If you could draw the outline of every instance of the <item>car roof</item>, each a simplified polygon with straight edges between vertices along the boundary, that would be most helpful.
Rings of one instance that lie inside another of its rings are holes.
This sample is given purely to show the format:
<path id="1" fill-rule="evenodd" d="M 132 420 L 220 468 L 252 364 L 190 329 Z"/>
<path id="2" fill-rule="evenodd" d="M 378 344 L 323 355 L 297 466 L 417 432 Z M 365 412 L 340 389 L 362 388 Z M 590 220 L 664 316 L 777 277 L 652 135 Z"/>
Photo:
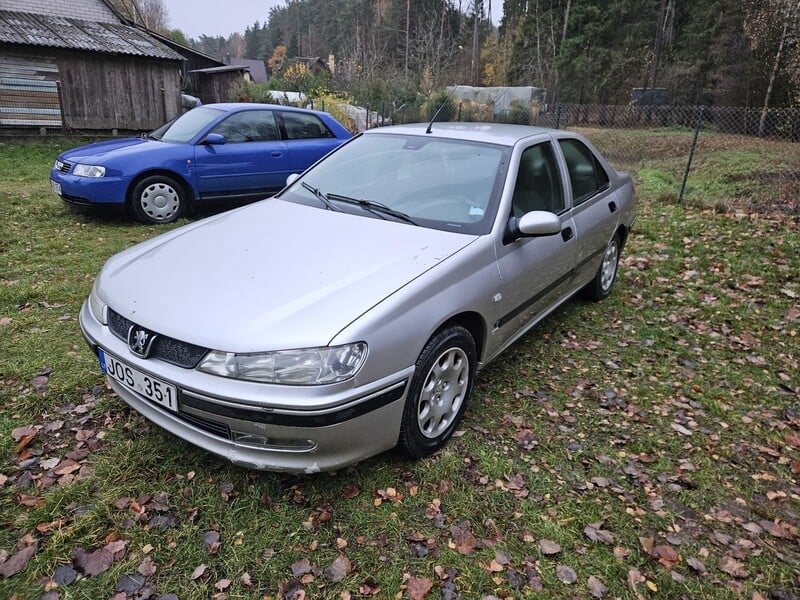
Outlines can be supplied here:
<path id="1" fill-rule="evenodd" d="M 389 126 L 372 129 L 365 133 L 378 134 L 385 133 L 407 135 L 417 135 L 429 137 L 484 142 L 508 146 L 512 146 L 523 139 L 546 134 L 564 133 L 563 131 L 547 128 L 513 124 L 465 122 L 434 122 L 431 127 L 431 133 L 427 133 L 429 123 L 418 123 L 402 125 Z"/>
<path id="2" fill-rule="evenodd" d="M 201 106 L 221 110 L 228 112 L 237 112 L 245 110 L 257 108 L 260 109 L 269 109 L 273 110 L 278 109 L 291 112 L 317 113 L 320 112 L 307 109 L 281 105 L 277 104 L 257 103 L 208 103 Z"/>

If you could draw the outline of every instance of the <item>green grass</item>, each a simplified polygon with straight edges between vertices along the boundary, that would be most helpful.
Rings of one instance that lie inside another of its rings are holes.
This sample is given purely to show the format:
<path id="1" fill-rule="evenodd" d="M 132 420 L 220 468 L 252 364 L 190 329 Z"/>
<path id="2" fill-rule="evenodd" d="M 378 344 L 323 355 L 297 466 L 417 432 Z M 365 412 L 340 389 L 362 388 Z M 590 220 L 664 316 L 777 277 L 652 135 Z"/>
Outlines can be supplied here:
<path id="1" fill-rule="evenodd" d="M 151 426 L 106 389 L 96 361 L 81 338 L 76 317 L 94 276 L 109 255 L 165 230 L 137 225 L 120 216 L 75 212 L 48 191 L 47 172 L 59 149 L 73 144 L 0 144 L 0 310 L 0 562 L 35 540 L 38 550 L 20 573 L 0 579 L 0 597 L 38 598 L 52 588 L 64 598 L 112 597 L 122 576 L 135 574 L 147 556 L 157 569 L 146 581 L 157 596 L 174 591 L 181 599 L 208 598 L 222 591 L 230 598 L 283 598 L 299 585 L 310 598 L 403 596 L 408 577 L 431 579 L 435 599 L 447 588 L 464 597 L 590 597 L 586 582 L 594 575 L 609 588 L 608 597 L 750 598 L 800 587 L 798 447 L 800 433 L 799 362 L 800 233 L 787 211 L 760 215 L 752 208 L 782 185 L 774 176 L 759 179 L 762 189 L 738 184 L 762 172 L 780 172 L 788 154 L 724 140 L 698 160 L 690 182 L 709 197 L 681 205 L 664 201 L 681 158 L 651 153 L 635 166 L 640 216 L 625 252 L 616 293 L 599 305 L 575 299 L 557 311 L 481 373 L 460 435 L 433 458 L 415 463 L 390 452 L 335 474 L 299 477 L 247 471 L 225 463 Z M 52 579 L 59 567 L 72 564 L 75 549 L 98 550 L 114 539 L 126 541 L 125 554 L 102 573 L 57 586 Z M 72 454 L 83 468 L 57 477 L 47 461 Z M 657 560 L 642 544 L 647 538 L 676 550 L 678 561 Z M 351 562 L 351 570 L 335 583 L 322 572 L 341 554 Z M 667 142 L 612 131 L 616 143 L 657 147 Z M 26 426 L 41 428 L 26 448 L 20 448 L 11 431 Z M 583 531 L 592 522 L 613 535 L 611 545 L 591 540 Z M 572 586 L 559 580 L 557 565 L 571 566 L 579 578 Z M 553 557 L 540 553 L 540 540 L 557 541 L 562 551 Z M 221 546 L 211 554 L 202 540 L 209 531 L 219 532 Z M 733 556 L 748 573 L 736 577 L 721 569 Z M 306 558 L 311 572 L 293 577 L 293 565 Z M 474 543 L 459 545 L 457 527 L 474 535 Z M 733 210 L 720 214 L 708 209 L 727 202 Z M 691 567 L 695 559 L 706 565 L 704 574 Z M 207 565 L 203 576 L 191 579 L 199 565 Z"/>

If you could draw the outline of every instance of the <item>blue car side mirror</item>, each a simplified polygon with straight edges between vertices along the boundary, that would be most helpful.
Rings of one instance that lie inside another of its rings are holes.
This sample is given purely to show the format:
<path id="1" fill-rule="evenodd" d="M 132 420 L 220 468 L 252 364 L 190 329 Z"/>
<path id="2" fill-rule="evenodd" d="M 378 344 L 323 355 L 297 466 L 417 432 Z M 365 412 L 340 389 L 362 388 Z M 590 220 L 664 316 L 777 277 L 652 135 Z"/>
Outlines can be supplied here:
<path id="1" fill-rule="evenodd" d="M 222 145 L 226 143 L 226 139 L 223 135 L 216 133 L 209 133 L 202 142 L 209 145 Z"/>

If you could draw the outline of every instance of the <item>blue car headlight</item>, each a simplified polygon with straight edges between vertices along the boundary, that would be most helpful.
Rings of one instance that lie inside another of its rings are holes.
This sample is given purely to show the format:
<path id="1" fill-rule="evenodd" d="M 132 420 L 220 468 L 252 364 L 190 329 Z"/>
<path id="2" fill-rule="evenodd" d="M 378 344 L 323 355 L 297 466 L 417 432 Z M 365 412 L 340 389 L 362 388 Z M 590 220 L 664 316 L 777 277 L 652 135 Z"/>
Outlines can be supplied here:
<path id="1" fill-rule="evenodd" d="M 76 164 L 73 171 L 74 176 L 97 178 L 104 177 L 106 170 L 104 166 Z"/>
<path id="2" fill-rule="evenodd" d="M 217 351 L 209 352 L 196 369 L 201 371 L 220 376 L 250 381 L 290 385 L 324 385 L 343 381 L 354 376 L 363 365 L 367 356 L 367 344 L 362 342 L 337 346 L 247 354 L 239 354 Z"/>

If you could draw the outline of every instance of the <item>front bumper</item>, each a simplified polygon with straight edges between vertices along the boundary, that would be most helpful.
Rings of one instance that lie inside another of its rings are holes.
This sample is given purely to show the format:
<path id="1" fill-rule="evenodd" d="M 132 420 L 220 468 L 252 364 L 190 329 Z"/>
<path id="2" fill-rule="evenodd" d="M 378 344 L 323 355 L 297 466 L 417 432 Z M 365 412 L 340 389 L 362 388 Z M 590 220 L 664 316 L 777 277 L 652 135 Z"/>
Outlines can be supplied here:
<path id="1" fill-rule="evenodd" d="M 65 202 L 80 206 L 89 206 L 97 204 L 125 204 L 129 180 L 113 176 L 97 178 L 79 177 L 61 172 L 57 169 L 53 168 L 50 173 L 51 188 L 54 181 L 60 188 L 60 193 L 53 189 Z"/>
<path id="2" fill-rule="evenodd" d="M 338 469 L 396 446 L 409 381 L 413 373 L 413 366 L 384 379 L 357 387 L 350 382 L 328 386 L 282 386 L 233 380 L 179 367 L 154 359 L 141 359 L 130 352 L 126 344 L 114 335 L 93 316 L 86 301 L 80 313 L 80 324 L 83 335 L 94 352 L 100 347 L 140 371 L 176 386 L 178 393 L 178 411 L 172 411 L 152 402 L 111 378 L 107 378 L 112 388 L 126 403 L 155 424 L 183 439 L 238 465 L 260 470 L 313 473 Z"/>

